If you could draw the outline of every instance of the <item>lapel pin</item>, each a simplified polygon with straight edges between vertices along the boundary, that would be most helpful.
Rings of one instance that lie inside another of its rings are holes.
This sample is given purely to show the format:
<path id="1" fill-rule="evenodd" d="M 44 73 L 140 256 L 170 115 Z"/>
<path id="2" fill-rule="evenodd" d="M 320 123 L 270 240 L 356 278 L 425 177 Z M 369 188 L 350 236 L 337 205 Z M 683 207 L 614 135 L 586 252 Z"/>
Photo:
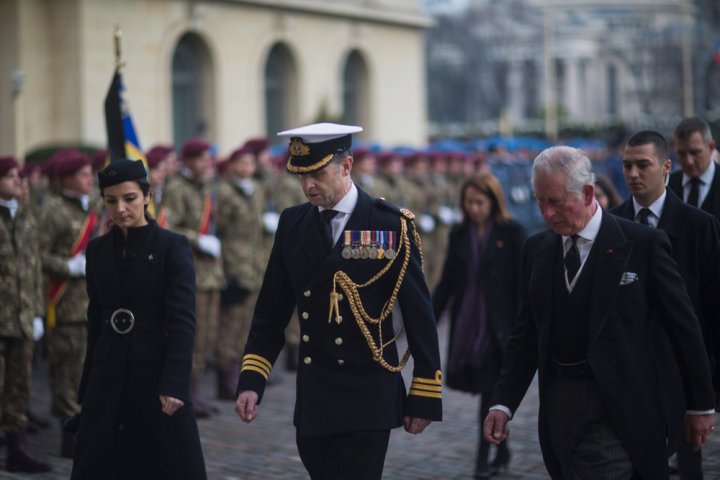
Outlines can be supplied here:
<path id="1" fill-rule="evenodd" d="M 608 254 L 613 254 L 614 252 L 614 250 L 613 249 L 609 249 L 605 252 Z"/>
<path id="2" fill-rule="evenodd" d="M 502 240 L 498 240 L 496 243 L 497 248 L 503 248 L 504 244 Z"/>
<path id="3" fill-rule="evenodd" d="M 151 261 L 155 260 L 154 259 L 154 255 L 153 254 L 149 254 L 148 256 L 148 260 Z"/>

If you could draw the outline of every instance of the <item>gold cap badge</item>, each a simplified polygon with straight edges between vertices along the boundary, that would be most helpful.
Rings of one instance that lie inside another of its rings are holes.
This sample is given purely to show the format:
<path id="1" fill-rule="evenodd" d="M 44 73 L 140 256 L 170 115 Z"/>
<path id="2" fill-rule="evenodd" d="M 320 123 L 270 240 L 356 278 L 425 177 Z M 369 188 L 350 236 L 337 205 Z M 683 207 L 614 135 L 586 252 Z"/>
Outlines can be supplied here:
<path id="1" fill-rule="evenodd" d="M 310 154 L 310 148 L 307 144 L 303 143 L 302 138 L 296 137 L 292 139 L 289 147 L 289 151 L 292 156 L 306 156 Z"/>

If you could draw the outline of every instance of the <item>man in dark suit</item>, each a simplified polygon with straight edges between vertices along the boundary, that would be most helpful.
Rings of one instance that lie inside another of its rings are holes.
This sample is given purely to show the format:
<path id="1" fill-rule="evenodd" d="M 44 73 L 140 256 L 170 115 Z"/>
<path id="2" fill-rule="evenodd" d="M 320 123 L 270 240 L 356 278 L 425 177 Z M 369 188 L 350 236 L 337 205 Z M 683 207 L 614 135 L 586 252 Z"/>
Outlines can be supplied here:
<path id="1" fill-rule="evenodd" d="M 421 433 L 433 420 L 441 420 L 441 377 L 438 342 L 432 306 L 421 268 L 422 258 L 412 213 L 372 197 L 355 186 L 350 177 L 352 167 L 351 134 L 363 129 L 335 124 L 315 124 L 278 134 L 290 138 L 288 171 L 297 174 L 309 203 L 290 207 L 282 212 L 242 361 L 235 412 L 247 423 L 255 419 L 268 376 L 284 342 L 284 331 L 296 306 L 300 317 L 301 339 L 294 420 L 299 454 L 312 479 L 380 479 L 391 429 L 403 425 L 408 433 Z M 398 300 L 410 349 L 400 358 L 396 350 L 391 311 Z M 413 379 L 407 394 L 400 371 L 411 352 L 414 360 Z"/>
<path id="2" fill-rule="evenodd" d="M 664 187 L 671 167 L 666 140 L 660 133 L 646 130 L 634 134 L 627 142 L 622 161 L 625 181 L 633 197 L 610 212 L 623 218 L 663 230 L 668 234 L 672 247 L 672 255 L 678 265 L 700 324 L 712 370 L 715 390 L 719 384 L 716 366 L 717 355 L 715 351 L 720 345 L 717 337 L 720 332 L 719 325 L 720 305 L 720 223 L 711 215 L 685 203 L 676 195 Z M 694 452 L 688 442 L 681 442 L 678 448 L 678 465 L 682 480 L 702 478 L 701 451 Z"/>
<path id="3" fill-rule="evenodd" d="M 704 210 L 720 219 L 720 173 L 712 157 L 716 147 L 709 125 L 704 119 L 697 117 L 690 117 L 681 121 L 676 128 L 674 134 L 675 149 L 681 170 L 671 173 L 668 185 L 669 189 L 686 202 Z"/>
<path id="4" fill-rule="evenodd" d="M 508 436 L 507 422 L 520 403 L 535 374 L 539 373 L 540 404 L 539 419 L 540 444 L 548 471 L 553 478 L 592 478 L 597 479 L 668 478 L 667 454 L 679 433 L 674 428 L 686 407 L 686 433 L 696 449 L 706 440 L 713 426 L 714 401 L 709 366 L 698 322 L 671 253 L 670 244 L 664 232 L 620 219 L 601 210 L 594 199 L 594 177 L 589 159 L 579 150 L 568 147 L 553 147 L 542 152 L 533 163 L 533 184 L 541 213 L 551 229 L 531 237 L 525 247 L 521 278 L 519 314 L 505 354 L 502 373 L 493 395 L 494 403 L 483 427 L 487 439 L 496 444 Z M 679 371 L 676 381 L 667 381 L 665 372 L 671 366 Z M 676 399 L 674 391 L 684 389 L 687 407 Z M 668 338 L 673 338 L 676 353 Z"/>

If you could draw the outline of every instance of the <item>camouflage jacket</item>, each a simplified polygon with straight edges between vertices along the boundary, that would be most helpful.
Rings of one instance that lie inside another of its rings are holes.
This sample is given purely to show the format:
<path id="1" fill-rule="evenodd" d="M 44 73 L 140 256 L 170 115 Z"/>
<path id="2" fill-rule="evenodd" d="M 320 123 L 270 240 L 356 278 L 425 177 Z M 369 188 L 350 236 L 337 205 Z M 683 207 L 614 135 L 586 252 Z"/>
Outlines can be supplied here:
<path id="1" fill-rule="evenodd" d="M 252 193 L 247 194 L 230 179 L 221 183 L 218 188 L 217 233 L 222 242 L 222 256 L 223 270 L 226 276 L 235 280 L 241 288 L 254 292 L 259 291 L 265 266 L 267 260 L 262 249 L 263 233 L 262 215 L 264 208 L 264 193 L 257 183 L 253 181 L 254 187 Z"/>
<path id="2" fill-rule="evenodd" d="M 11 219 L 10 210 L 0 205 L 0 337 L 29 338 L 32 334 L 32 318 L 43 316 L 43 295 L 40 258 L 37 237 L 38 232 L 36 220 L 30 209 L 22 205 L 17 210 L 15 218 Z"/>
<path id="3" fill-rule="evenodd" d="M 67 280 L 67 287 L 58 302 L 56 310 L 58 322 L 71 323 L 85 322 L 87 318 L 87 309 L 88 303 L 85 278 L 81 277 L 70 278 L 67 263 L 70 259 L 73 246 L 80 235 L 84 223 L 90 212 L 95 212 L 99 217 L 101 208 L 99 198 L 91 197 L 88 211 L 84 210 L 80 200 L 60 194 L 49 197 L 40 214 L 39 230 L 38 234 L 40 251 L 42 260 L 42 270 L 51 278 L 59 280 Z M 99 219 L 93 235 L 97 233 L 99 226 Z M 46 299 L 48 288 L 46 284 Z"/>
<path id="4" fill-rule="evenodd" d="M 217 213 L 216 187 L 213 181 L 201 181 L 189 178 L 182 174 L 178 174 L 172 179 L 164 190 L 162 202 L 167 221 L 167 228 L 183 235 L 187 238 L 193 248 L 196 276 L 196 285 L 198 291 L 219 290 L 225 286 L 220 257 L 214 257 L 199 250 L 198 245 L 199 231 L 203 217 L 206 195 L 209 195 L 213 203 L 208 234 L 216 235 L 215 221 Z"/>

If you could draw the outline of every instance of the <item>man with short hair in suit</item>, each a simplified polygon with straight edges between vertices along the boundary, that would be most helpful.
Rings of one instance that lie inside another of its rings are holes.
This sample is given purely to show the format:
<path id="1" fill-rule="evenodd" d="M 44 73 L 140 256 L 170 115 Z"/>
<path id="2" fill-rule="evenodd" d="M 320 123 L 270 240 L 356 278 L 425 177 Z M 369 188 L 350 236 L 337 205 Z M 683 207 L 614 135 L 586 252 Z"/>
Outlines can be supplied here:
<path id="1" fill-rule="evenodd" d="M 686 436 L 697 450 L 713 429 L 714 398 L 708 361 L 699 325 L 665 233 L 611 215 L 599 208 L 594 197 L 594 177 L 589 159 L 579 150 L 569 147 L 551 147 L 540 154 L 533 163 L 533 184 L 539 208 L 550 229 L 531 237 L 526 244 L 521 270 L 520 303 L 516 324 L 506 350 L 501 376 L 493 393 L 493 406 L 484 423 L 484 434 L 489 442 L 498 443 L 508 436 L 507 424 L 538 371 L 540 400 L 539 423 L 540 445 L 551 478 L 638 479 L 668 478 L 667 457 L 679 436 L 678 419 L 685 415 Z M 678 399 L 677 390 L 685 390 L 685 403 Z"/>
<path id="2" fill-rule="evenodd" d="M 350 176 L 352 168 L 351 134 L 363 130 L 359 127 L 322 123 L 278 133 L 290 139 L 287 171 L 297 174 L 308 202 L 285 209 L 280 216 L 275 239 L 255 310 L 241 365 L 236 411 L 245 423 L 255 420 L 269 374 L 284 343 L 284 331 L 296 306 L 299 313 L 301 337 L 294 420 L 298 450 L 302 461 L 313 480 L 380 480 L 391 429 L 402 425 L 408 433 L 419 434 L 433 421 L 441 420 L 442 394 L 438 340 L 431 301 L 422 271 L 422 255 L 412 213 L 370 196 L 354 184 Z M 396 349 L 392 313 L 396 300 L 400 308 L 409 349 L 402 357 Z M 413 358 L 413 380 L 407 392 L 400 371 L 411 353 Z"/>
<path id="3" fill-rule="evenodd" d="M 717 144 L 713 139 L 709 125 L 704 119 L 697 117 L 691 117 L 682 120 L 677 126 L 674 133 L 674 141 L 677 156 L 681 169 L 671 174 L 668 185 L 669 189 L 689 204 L 708 212 L 720 220 L 720 172 L 717 165 L 711 160 Z"/>
<path id="4" fill-rule="evenodd" d="M 697 317 L 700 323 L 712 371 L 716 392 L 719 385 L 716 362 L 718 356 L 715 350 L 720 347 L 718 322 L 720 313 L 720 257 L 720 224 L 715 217 L 685 203 L 664 185 L 671 168 L 671 161 L 668 157 L 668 147 L 665 139 L 659 132 L 644 130 L 631 136 L 624 151 L 622 163 L 625 181 L 632 195 L 631 199 L 611 210 L 614 215 L 666 231 L 672 246 L 672 256 L 678 264 L 678 269 L 685 283 Z M 678 448 L 678 468 L 683 480 L 702 479 L 701 451 L 694 452 L 688 442 L 681 442 Z"/>

